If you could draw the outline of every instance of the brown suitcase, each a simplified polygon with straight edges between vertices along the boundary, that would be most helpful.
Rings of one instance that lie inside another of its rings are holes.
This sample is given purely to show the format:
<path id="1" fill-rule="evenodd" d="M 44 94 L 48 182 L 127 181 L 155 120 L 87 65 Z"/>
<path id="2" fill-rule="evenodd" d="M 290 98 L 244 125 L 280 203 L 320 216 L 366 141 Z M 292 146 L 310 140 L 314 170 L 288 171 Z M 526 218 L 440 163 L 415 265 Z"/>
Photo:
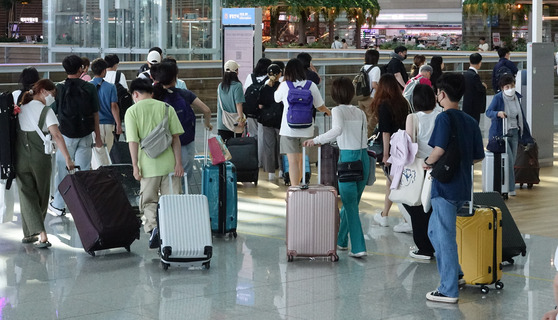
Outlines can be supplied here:
<path id="1" fill-rule="evenodd" d="M 293 261 L 294 257 L 298 256 L 307 257 L 331 257 L 331 261 L 338 261 L 338 256 L 336 252 L 338 230 L 339 228 L 339 213 L 337 203 L 337 192 L 335 188 L 331 186 L 316 185 L 306 186 L 303 179 L 303 185 L 288 188 L 286 199 L 287 233 L 286 231 L 287 253 L 287 257 L 289 262 Z"/>
<path id="2" fill-rule="evenodd" d="M 135 239 L 139 239 L 141 222 L 136 216 L 131 206 L 127 196 L 120 182 L 113 176 L 114 172 L 107 170 L 91 170 L 87 171 L 79 171 L 74 174 L 69 174 L 63 179 L 58 188 L 73 218 L 85 251 L 95 257 L 94 251 L 113 248 L 123 247 L 130 252 L 130 245 Z"/>

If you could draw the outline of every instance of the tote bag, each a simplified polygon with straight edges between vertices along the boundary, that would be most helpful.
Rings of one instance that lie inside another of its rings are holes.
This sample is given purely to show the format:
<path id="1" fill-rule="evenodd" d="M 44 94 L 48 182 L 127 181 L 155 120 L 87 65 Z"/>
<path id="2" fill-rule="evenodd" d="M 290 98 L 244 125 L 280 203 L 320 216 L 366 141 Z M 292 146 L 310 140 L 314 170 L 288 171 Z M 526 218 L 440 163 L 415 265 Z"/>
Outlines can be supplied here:
<path id="1" fill-rule="evenodd" d="M 421 204 L 421 198 L 424 180 L 424 171 L 422 166 L 424 160 L 423 158 L 415 157 L 414 161 L 410 164 L 405 166 L 404 167 L 398 188 L 390 191 L 389 199 L 393 202 L 405 204 L 411 206 L 416 206 Z M 415 144 L 418 130 L 418 120 L 416 114 L 412 114 L 413 120 L 413 135 L 411 139 Z"/>

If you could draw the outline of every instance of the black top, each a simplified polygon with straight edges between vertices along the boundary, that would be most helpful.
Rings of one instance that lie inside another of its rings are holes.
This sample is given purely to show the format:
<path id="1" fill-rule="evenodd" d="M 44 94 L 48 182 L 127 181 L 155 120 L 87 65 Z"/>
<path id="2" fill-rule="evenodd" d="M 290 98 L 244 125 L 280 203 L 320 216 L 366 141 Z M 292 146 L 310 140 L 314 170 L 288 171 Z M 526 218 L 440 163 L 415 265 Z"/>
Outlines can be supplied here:
<path id="1" fill-rule="evenodd" d="M 469 69 L 463 73 L 465 80 L 465 92 L 463 98 L 463 111 L 468 114 L 472 117 L 478 122 L 480 121 L 480 114 L 484 113 L 486 109 L 486 89 L 483 85 L 479 75 L 473 69 Z"/>
<path id="2" fill-rule="evenodd" d="M 309 69 L 305 69 L 306 79 L 311 81 L 315 83 L 317 85 L 319 85 L 320 81 L 318 74 L 313 71 Z"/>
<path id="3" fill-rule="evenodd" d="M 391 106 L 384 102 L 384 103 L 380 104 L 379 110 L 379 114 L 378 116 L 379 120 L 378 124 L 380 132 L 386 132 L 392 134 L 396 132 L 400 129 L 404 130 L 406 125 L 405 121 L 406 121 L 405 117 L 401 123 L 396 123 L 393 121 L 392 110 Z"/>
<path id="4" fill-rule="evenodd" d="M 408 82 L 408 78 L 409 78 L 405 67 L 402 61 L 397 58 L 393 57 L 390 61 L 387 66 L 387 73 L 395 74 L 400 73 L 405 84 Z"/>

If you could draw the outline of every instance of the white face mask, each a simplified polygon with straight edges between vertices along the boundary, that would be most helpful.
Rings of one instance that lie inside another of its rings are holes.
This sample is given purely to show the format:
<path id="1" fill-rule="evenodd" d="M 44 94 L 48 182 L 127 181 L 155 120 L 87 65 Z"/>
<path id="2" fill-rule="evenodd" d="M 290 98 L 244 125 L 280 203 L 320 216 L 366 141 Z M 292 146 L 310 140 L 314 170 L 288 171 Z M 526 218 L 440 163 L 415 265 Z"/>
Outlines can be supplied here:
<path id="1" fill-rule="evenodd" d="M 511 97 L 512 96 L 513 96 L 515 92 L 515 88 L 511 88 L 504 90 L 504 94 Z"/>
<path id="2" fill-rule="evenodd" d="M 45 105 L 48 106 L 52 105 L 55 101 L 55 99 L 52 95 L 52 94 L 49 93 L 45 98 Z"/>

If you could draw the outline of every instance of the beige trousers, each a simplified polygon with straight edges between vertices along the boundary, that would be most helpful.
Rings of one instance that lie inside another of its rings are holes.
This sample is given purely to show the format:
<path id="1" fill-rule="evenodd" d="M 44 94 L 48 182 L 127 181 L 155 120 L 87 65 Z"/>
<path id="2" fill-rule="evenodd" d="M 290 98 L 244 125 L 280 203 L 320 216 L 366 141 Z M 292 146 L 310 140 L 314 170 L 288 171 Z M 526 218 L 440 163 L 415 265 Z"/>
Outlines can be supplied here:
<path id="1" fill-rule="evenodd" d="M 144 230 L 147 234 L 157 226 L 157 207 L 160 195 L 173 194 L 180 194 L 182 189 L 181 185 L 182 177 L 178 177 L 172 176 L 172 189 L 171 189 L 168 175 L 164 176 L 160 176 L 147 178 L 141 178 L 140 185 L 140 211 L 143 213 L 142 220 L 144 224 Z"/>

